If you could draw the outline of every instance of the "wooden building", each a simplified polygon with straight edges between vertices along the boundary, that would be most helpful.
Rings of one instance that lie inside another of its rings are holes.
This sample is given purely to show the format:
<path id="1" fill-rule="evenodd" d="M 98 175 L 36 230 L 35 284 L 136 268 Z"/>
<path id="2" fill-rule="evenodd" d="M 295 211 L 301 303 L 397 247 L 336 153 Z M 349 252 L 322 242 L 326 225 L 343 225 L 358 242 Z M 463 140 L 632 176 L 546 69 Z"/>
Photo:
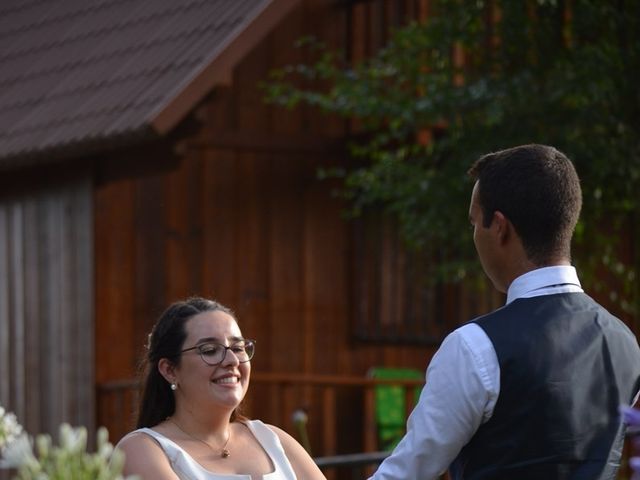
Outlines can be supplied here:
<path id="1" fill-rule="evenodd" d="M 212 297 L 234 309 L 244 334 L 258 340 L 246 412 L 297 433 L 290 417 L 296 408 L 307 408 L 313 455 L 356 452 L 377 447 L 364 439 L 373 426 L 367 372 L 373 366 L 408 367 L 423 370 L 444 334 L 474 314 L 488 310 L 500 301 L 488 288 L 484 297 L 459 287 L 436 290 L 410 283 L 410 263 L 394 235 L 374 221 L 349 221 L 341 214 L 344 206 L 332 193 L 337 185 L 317 179 L 318 166 L 345 165 L 349 123 L 304 107 L 290 112 L 265 103 L 259 85 L 273 68 L 306 59 L 294 46 L 297 39 L 312 34 L 358 59 L 382 45 L 391 27 L 428 15 L 427 0 L 359 1 L 313 0 L 58 0 L 47 2 L 8 0 L 0 8 L 0 404 L 14 411 L 30 432 L 55 431 L 59 422 L 109 427 L 114 441 L 130 428 L 135 395 L 134 379 L 149 329 L 168 303 L 193 295 Z"/>

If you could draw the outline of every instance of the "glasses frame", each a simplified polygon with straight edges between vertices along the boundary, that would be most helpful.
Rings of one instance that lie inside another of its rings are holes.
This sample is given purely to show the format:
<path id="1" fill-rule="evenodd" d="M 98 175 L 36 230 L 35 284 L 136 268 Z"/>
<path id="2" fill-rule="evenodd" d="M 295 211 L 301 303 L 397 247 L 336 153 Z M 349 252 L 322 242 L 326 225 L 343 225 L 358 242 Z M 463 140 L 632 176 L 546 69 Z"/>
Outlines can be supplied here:
<path id="1" fill-rule="evenodd" d="M 253 348 L 251 354 L 247 360 L 240 360 L 236 354 L 232 352 L 237 359 L 239 363 L 246 363 L 250 361 L 253 357 L 255 353 L 255 347 L 256 341 L 252 339 L 245 339 L 235 342 L 228 346 L 215 342 L 204 342 L 188 348 L 181 350 L 180 354 L 193 350 L 197 350 L 200 357 L 204 363 L 210 366 L 216 366 L 222 364 L 226 358 L 227 352 L 235 347 L 239 344 L 244 342 L 246 346 L 248 342 L 252 344 Z M 212 344 L 224 348 L 224 353 L 220 362 L 212 364 L 205 360 L 203 352 L 200 350 L 202 346 Z"/>

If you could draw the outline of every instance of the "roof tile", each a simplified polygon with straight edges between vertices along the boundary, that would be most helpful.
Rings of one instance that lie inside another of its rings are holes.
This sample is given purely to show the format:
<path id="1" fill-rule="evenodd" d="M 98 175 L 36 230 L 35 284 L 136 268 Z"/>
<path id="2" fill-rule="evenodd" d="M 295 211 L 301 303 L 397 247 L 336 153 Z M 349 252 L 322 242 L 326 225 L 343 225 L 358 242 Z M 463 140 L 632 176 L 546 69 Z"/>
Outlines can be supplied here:
<path id="1" fill-rule="evenodd" d="M 167 105 L 215 60 L 241 32 L 250 28 L 262 12 L 280 2 L 288 9 L 293 0 L 3 0 L 0 6 L 0 166 L 20 165 L 23 158 L 43 157 L 54 152 L 65 152 L 114 139 L 153 134 L 153 116 Z"/>

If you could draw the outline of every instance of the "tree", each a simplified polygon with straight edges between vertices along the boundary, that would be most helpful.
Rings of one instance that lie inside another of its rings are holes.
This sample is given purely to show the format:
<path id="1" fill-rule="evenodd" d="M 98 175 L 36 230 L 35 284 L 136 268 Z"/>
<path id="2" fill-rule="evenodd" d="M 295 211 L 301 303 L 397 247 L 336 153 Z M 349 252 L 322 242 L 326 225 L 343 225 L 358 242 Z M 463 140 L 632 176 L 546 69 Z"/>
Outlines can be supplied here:
<path id="1" fill-rule="evenodd" d="M 426 23 L 412 23 L 396 31 L 384 49 L 365 61 L 351 64 L 338 52 L 329 51 L 316 42 L 307 40 L 300 45 L 316 50 L 318 61 L 309 65 L 292 65 L 275 73 L 267 88 L 270 101 L 293 108 L 302 102 L 358 121 L 360 136 L 352 143 L 352 154 L 362 160 L 348 169 L 325 172 L 344 179 L 343 194 L 350 200 L 353 214 L 380 205 L 397 219 L 406 243 L 440 259 L 438 270 L 447 281 L 469 277 L 476 263 L 469 235 L 463 235 L 470 188 L 465 170 L 481 154 L 523 143 L 543 143 L 556 146 L 574 161 L 583 183 L 584 205 L 576 236 L 577 255 L 575 261 L 595 288 L 609 287 L 609 297 L 625 310 L 631 311 L 638 296 L 637 277 L 639 251 L 635 251 L 635 265 L 623 256 L 620 238 L 638 238 L 640 170 L 640 3 L 633 0 L 604 1 L 600 0 L 493 0 L 435 0 L 430 8 L 431 15 Z M 603 267 L 620 283 L 600 282 Z M 308 86 L 300 89 L 300 76 Z"/>

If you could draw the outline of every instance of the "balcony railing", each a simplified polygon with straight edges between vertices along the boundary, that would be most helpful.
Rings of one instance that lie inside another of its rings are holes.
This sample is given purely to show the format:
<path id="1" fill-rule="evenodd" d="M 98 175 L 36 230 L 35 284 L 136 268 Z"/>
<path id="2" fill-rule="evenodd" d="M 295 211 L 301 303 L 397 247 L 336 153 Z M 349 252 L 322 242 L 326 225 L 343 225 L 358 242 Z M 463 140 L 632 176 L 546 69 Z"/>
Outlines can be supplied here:
<path id="1" fill-rule="evenodd" d="M 387 453 L 379 451 L 375 418 L 375 387 L 381 385 L 394 385 L 403 388 L 407 409 L 406 416 L 415 403 L 415 390 L 424 383 L 418 380 L 386 380 L 355 376 L 347 376 L 252 372 L 250 394 L 245 401 L 245 410 L 250 416 L 280 426 L 297 438 L 308 448 L 328 478 L 363 478 L 374 470 L 376 465 L 384 459 Z M 134 427 L 134 414 L 138 400 L 138 380 L 127 379 L 98 385 L 98 424 L 107 426 L 111 439 L 115 442 Z M 293 413 L 304 408 L 309 422 L 305 425 L 294 422 Z M 309 442 L 303 441 L 308 434 Z M 359 477 L 355 476 L 357 467 Z"/>
<path id="2" fill-rule="evenodd" d="M 396 385 L 403 388 L 408 411 L 415 402 L 415 387 L 421 385 L 422 381 L 410 380 L 384 380 L 365 377 L 252 372 L 250 393 L 245 401 L 248 415 L 279 426 L 301 440 L 301 433 L 293 419 L 293 413 L 301 407 L 305 408 L 309 419 L 308 432 L 313 458 L 329 479 L 365 479 L 390 452 L 379 451 L 375 418 L 375 387 L 379 385 Z M 98 385 L 98 424 L 107 426 L 114 442 L 134 428 L 134 414 L 138 398 L 138 384 L 136 380 L 127 379 Z M 629 478 L 630 472 L 627 462 L 630 452 L 630 442 L 626 442 L 622 466 L 618 479 Z M 346 442 L 339 441 L 346 437 L 350 440 Z M 344 422 L 345 418 L 354 420 Z"/>

